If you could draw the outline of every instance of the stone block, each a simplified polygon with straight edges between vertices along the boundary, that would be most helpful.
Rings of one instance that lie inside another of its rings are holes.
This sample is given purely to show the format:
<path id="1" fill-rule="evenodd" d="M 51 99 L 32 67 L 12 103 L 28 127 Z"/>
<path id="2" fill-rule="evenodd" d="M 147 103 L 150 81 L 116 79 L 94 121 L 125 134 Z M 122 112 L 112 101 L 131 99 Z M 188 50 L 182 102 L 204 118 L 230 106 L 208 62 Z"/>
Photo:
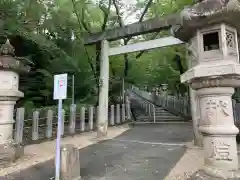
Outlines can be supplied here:
<path id="1" fill-rule="evenodd" d="M 4 168 L 6 167 L 18 159 L 22 156 L 24 155 L 24 147 L 22 145 L 13 143 L 14 142 L 8 142 L 10 143 L 0 144 L 0 168 Z"/>
<path id="2" fill-rule="evenodd" d="M 215 76 L 239 76 L 240 74 L 240 65 L 234 62 L 230 62 L 226 61 L 227 62 L 220 62 L 216 64 L 212 64 L 198 65 L 190 69 L 183 74 L 181 76 L 181 82 L 184 83 L 197 78 L 201 78 Z"/>
<path id="3" fill-rule="evenodd" d="M 79 151 L 77 147 L 73 145 L 69 144 L 67 144 L 61 146 L 61 153 L 60 178 L 62 180 L 81 180 L 80 171 L 80 162 Z"/>
<path id="4" fill-rule="evenodd" d="M 24 146 L 20 144 L 14 144 L 15 152 L 14 157 L 14 161 L 15 161 L 24 155 Z"/>
<path id="5" fill-rule="evenodd" d="M 207 174 L 202 170 L 200 170 L 195 173 L 189 178 L 186 180 L 238 180 L 240 179 L 236 177 L 232 178 L 226 178 L 214 177 Z"/>

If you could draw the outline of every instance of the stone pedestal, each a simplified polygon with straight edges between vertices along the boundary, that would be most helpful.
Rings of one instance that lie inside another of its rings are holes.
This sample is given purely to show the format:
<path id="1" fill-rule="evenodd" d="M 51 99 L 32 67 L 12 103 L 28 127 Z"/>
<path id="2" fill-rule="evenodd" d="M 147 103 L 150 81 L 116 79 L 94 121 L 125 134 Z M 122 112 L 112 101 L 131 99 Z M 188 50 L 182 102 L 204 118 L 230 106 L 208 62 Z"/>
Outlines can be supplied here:
<path id="1" fill-rule="evenodd" d="M 213 87 L 209 88 L 203 88 L 198 90 L 198 95 L 200 100 L 201 114 L 201 120 L 199 125 L 199 129 L 202 133 L 204 137 L 204 148 L 205 154 L 204 165 L 205 163 L 204 171 L 208 174 L 214 177 L 226 178 L 234 177 L 238 177 L 238 160 L 236 141 L 236 137 L 238 130 L 234 124 L 233 118 L 232 101 L 231 97 L 234 92 L 234 88 L 230 87 Z M 211 83 L 214 84 L 214 82 Z"/>
<path id="2" fill-rule="evenodd" d="M 239 180 L 239 178 L 224 178 L 214 177 L 205 173 L 205 172 L 201 170 L 199 171 L 198 171 L 195 173 L 189 178 L 186 180 Z"/>

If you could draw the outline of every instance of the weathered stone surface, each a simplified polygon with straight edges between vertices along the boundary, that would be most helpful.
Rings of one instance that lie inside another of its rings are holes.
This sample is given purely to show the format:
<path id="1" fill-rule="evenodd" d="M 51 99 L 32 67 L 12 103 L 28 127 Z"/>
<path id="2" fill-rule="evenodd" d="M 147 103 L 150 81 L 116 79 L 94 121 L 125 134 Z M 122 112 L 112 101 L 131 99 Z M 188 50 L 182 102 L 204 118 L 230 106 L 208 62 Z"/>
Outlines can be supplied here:
<path id="1" fill-rule="evenodd" d="M 14 144 L 13 142 L 8 142 L 10 143 L 0 144 L 0 168 L 2 168 L 6 167 L 18 159 L 22 156 L 23 156 L 24 152 L 24 148 L 23 146 L 18 144 Z"/>
<path id="2" fill-rule="evenodd" d="M 195 90 L 199 100 L 200 113 L 199 114 L 200 119 L 198 125 L 198 129 L 203 136 L 204 156 L 204 171 L 207 175 L 200 173 L 195 174 L 191 179 L 215 180 L 220 179 L 239 179 L 238 166 L 238 158 L 236 140 L 236 136 L 239 131 L 234 124 L 233 110 L 232 106 L 232 96 L 234 92 L 234 87 L 239 86 L 240 73 L 237 31 L 240 26 L 236 19 L 240 14 L 239 2 L 236 0 L 223 1 L 225 0 L 204 0 L 188 9 L 189 17 L 183 17 L 183 23 L 180 32 L 184 36 L 179 36 L 180 38 L 189 37 L 188 41 L 189 49 L 188 58 L 191 60 L 189 64 L 191 68 L 181 76 L 181 81 L 189 84 L 192 89 Z M 216 35 L 216 41 L 208 42 L 214 34 Z M 212 178 L 214 177 L 221 177 L 219 178 Z M 225 18 L 224 21 L 221 17 Z"/>
<path id="3" fill-rule="evenodd" d="M 24 146 L 20 144 L 14 144 L 15 153 L 14 156 L 14 161 L 18 159 L 24 155 Z"/>
<path id="4" fill-rule="evenodd" d="M 73 145 L 69 144 L 68 144 L 61 146 L 61 180 L 79 180 L 81 179 L 80 172 L 80 161 L 79 152 L 78 148 Z"/>
<path id="5" fill-rule="evenodd" d="M 102 123 L 99 123 L 98 125 L 97 138 L 103 138 L 107 136 L 107 133 L 108 123 L 106 122 Z"/>
<path id="6" fill-rule="evenodd" d="M 180 18 L 179 14 L 174 14 L 161 18 L 157 17 L 152 19 L 141 22 L 134 23 L 126 26 L 107 30 L 104 32 L 99 32 L 92 34 L 84 35 L 84 41 L 85 45 L 89 45 L 93 44 L 102 40 L 106 40 L 111 41 L 134 36 L 160 31 L 161 30 L 169 29 L 172 25 L 179 24 L 180 22 Z"/>
<path id="7" fill-rule="evenodd" d="M 173 28 L 173 31 L 178 38 L 184 41 L 188 41 L 194 34 L 198 28 L 201 28 L 215 24 L 224 23 L 231 24 L 231 25 L 236 27 L 237 30 L 240 30 L 239 18 L 240 14 L 240 1 L 238 0 L 203 0 L 198 3 L 192 6 L 188 7 L 185 8 L 181 13 L 181 23 Z"/>
<path id="8" fill-rule="evenodd" d="M 213 177 L 208 175 L 203 171 L 201 170 L 199 171 L 194 174 L 189 178 L 186 180 L 239 180 L 239 178 L 228 178 L 228 179 Z"/>
<path id="9" fill-rule="evenodd" d="M 7 40 L 6 43 L 1 46 L 0 51 L 1 58 L 0 59 L 0 69 L 10 69 L 14 71 L 21 72 L 28 72 L 30 70 L 28 66 L 25 66 L 22 62 L 17 59 L 19 58 L 13 57 L 16 55 L 14 54 L 15 50 L 14 47 L 11 45 L 9 40 Z"/>

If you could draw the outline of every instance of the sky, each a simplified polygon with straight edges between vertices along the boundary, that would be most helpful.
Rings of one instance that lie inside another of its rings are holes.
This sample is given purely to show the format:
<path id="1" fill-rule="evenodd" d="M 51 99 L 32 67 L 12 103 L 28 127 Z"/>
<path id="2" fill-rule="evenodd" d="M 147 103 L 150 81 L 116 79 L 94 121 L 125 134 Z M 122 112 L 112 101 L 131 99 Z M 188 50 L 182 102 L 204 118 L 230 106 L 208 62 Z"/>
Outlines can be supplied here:
<path id="1" fill-rule="evenodd" d="M 129 14 L 129 12 L 126 11 L 124 14 L 124 22 L 125 24 L 129 24 L 133 23 L 137 21 L 136 16 L 137 13 L 133 13 L 130 17 Z M 137 0 L 123 0 L 123 2 L 124 2 L 126 6 L 131 5 L 135 5 L 137 2 Z"/>

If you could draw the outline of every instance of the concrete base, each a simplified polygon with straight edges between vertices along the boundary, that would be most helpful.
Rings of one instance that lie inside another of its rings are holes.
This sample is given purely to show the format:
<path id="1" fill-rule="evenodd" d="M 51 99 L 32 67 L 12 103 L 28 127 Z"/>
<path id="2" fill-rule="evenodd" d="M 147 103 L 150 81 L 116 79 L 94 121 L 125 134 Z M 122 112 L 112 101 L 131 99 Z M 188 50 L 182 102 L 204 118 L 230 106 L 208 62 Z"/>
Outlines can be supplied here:
<path id="1" fill-rule="evenodd" d="M 18 159 L 22 156 L 24 155 L 24 147 L 22 145 L 16 144 L 12 142 L 8 142 L 10 143 L 0 144 L 0 168 L 4 168 L 6 167 Z"/>
<path id="2" fill-rule="evenodd" d="M 238 180 L 240 179 L 239 177 L 227 178 L 221 177 L 223 178 L 218 177 L 214 177 L 207 174 L 202 170 L 200 170 L 198 171 L 189 178 L 186 180 Z"/>

